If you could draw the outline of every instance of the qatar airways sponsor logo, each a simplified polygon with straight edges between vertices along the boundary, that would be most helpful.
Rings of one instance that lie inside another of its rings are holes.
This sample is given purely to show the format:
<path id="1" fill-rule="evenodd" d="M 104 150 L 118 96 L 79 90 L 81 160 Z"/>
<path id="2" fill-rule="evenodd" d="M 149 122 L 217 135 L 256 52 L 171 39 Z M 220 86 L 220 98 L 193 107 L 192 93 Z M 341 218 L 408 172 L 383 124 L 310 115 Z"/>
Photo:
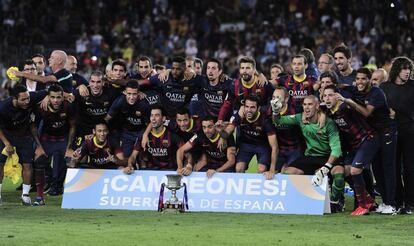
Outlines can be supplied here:
<path id="1" fill-rule="evenodd" d="M 127 121 L 133 125 L 142 125 L 142 121 L 141 118 L 139 118 L 127 117 Z"/>
<path id="2" fill-rule="evenodd" d="M 89 115 L 98 116 L 102 115 L 106 115 L 107 113 L 107 109 L 97 108 L 87 108 L 86 111 Z"/>
<path id="3" fill-rule="evenodd" d="M 223 96 L 211 94 L 209 93 L 204 93 L 204 96 L 206 100 L 212 103 L 223 103 Z"/>
<path id="4" fill-rule="evenodd" d="M 165 95 L 170 101 L 175 102 L 184 102 L 186 97 L 185 95 L 176 93 L 167 92 Z"/>
<path id="5" fill-rule="evenodd" d="M 289 94 L 290 96 L 298 99 L 302 99 L 307 96 L 309 95 L 308 92 L 308 90 L 299 91 L 295 90 L 289 90 Z"/>
<path id="6" fill-rule="evenodd" d="M 159 148 L 149 147 L 148 150 L 149 154 L 150 152 L 152 156 L 160 157 L 164 156 L 168 156 L 168 149 L 166 148 Z"/>

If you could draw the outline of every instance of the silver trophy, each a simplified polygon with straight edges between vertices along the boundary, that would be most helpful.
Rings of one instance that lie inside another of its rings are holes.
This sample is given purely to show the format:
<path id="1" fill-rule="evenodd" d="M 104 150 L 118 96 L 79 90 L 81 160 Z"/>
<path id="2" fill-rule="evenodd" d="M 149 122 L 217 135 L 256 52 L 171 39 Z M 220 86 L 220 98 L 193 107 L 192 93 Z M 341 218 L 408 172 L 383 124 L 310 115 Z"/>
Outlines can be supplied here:
<path id="1" fill-rule="evenodd" d="M 181 180 L 182 176 L 181 175 L 173 174 L 169 174 L 171 175 L 166 175 L 167 177 L 167 183 L 165 186 L 164 182 L 161 187 L 160 194 L 159 206 L 158 210 L 164 212 L 184 212 L 187 207 L 188 210 L 187 199 L 186 184 L 181 184 Z M 171 198 L 163 202 L 164 189 L 164 185 L 167 189 L 171 190 L 172 195 Z M 181 201 L 177 198 L 176 194 L 177 190 L 182 189 L 180 188 L 184 187 L 184 197 L 183 201 Z"/>

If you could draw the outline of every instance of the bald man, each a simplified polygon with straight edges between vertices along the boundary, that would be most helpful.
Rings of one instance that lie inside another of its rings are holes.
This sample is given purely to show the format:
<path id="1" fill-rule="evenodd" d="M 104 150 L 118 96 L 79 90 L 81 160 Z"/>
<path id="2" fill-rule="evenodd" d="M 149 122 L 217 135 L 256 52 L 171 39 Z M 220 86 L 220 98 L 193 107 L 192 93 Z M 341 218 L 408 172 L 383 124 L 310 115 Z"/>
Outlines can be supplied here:
<path id="1" fill-rule="evenodd" d="M 66 93 L 72 93 L 73 89 L 72 80 L 72 74 L 64 68 L 67 60 L 67 55 L 64 51 L 60 50 L 54 50 L 51 54 L 49 60 L 49 65 L 52 70 L 53 74 L 46 76 L 39 75 L 18 71 L 14 71 L 14 74 L 18 77 L 22 77 L 27 79 L 36 81 L 44 83 L 57 83 L 62 86 Z"/>
<path id="2" fill-rule="evenodd" d="M 67 58 L 65 66 L 65 69 L 69 71 L 72 75 L 72 86 L 75 88 L 82 84 L 86 86 L 88 85 L 88 81 L 81 75 L 77 73 L 76 74 L 77 68 L 77 64 L 78 64 L 77 60 L 75 56 L 69 55 Z"/>
<path id="3" fill-rule="evenodd" d="M 376 70 L 372 73 L 371 80 L 372 85 L 379 87 L 382 83 L 387 81 L 388 79 L 388 74 L 386 70 L 382 68 Z"/>

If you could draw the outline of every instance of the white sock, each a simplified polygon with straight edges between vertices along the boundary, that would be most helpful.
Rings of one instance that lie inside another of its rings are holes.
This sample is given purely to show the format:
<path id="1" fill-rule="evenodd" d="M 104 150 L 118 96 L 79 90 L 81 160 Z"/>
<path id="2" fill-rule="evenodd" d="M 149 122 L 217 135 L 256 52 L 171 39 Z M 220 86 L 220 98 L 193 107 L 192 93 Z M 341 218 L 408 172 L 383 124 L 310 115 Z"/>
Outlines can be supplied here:
<path id="1" fill-rule="evenodd" d="M 2 184 L 1 182 L 0 185 L 0 198 L 1 198 Z"/>
<path id="2" fill-rule="evenodd" d="M 31 186 L 32 185 L 29 185 L 23 184 L 22 189 L 22 194 L 24 195 L 25 194 L 29 194 L 29 193 Z"/>

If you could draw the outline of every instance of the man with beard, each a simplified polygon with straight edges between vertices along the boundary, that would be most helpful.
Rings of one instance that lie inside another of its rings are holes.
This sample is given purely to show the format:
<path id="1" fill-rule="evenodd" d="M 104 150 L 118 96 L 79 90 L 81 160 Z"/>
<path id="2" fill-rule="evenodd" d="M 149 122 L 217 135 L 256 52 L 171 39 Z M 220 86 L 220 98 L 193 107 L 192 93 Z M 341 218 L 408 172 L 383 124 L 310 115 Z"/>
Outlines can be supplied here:
<path id="1" fill-rule="evenodd" d="M 150 116 L 150 122 L 152 129 L 149 135 L 149 141 L 145 153 L 149 160 L 137 160 L 138 154 L 144 150 L 141 146 L 141 138 L 138 137 L 134 146 L 134 149 L 128 160 L 128 166 L 124 169 L 125 173 L 129 174 L 133 172 L 134 168 L 138 169 L 157 170 L 177 170 L 176 157 L 176 153 L 181 144 L 181 141 L 178 136 L 167 128 L 164 124 L 166 117 L 163 112 L 163 108 L 157 105 L 151 107 Z"/>
<path id="2" fill-rule="evenodd" d="M 248 96 L 254 96 L 259 98 L 258 106 L 263 114 L 265 113 L 271 99 L 272 95 L 274 89 L 271 83 L 265 82 L 264 86 L 259 85 L 259 76 L 256 71 L 256 63 L 254 59 L 249 57 L 242 57 L 239 61 L 239 68 L 240 78 L 233 81 L 229 87 L 227 95 L 223 104 L 219 112 L 217 124 L 222 126 L 222 122 L 226 120 L 231 116 L 233 111 L 239 110 L 244 104 L 245 100 Z"/>
<path id="3" fill-rule="evenodd" d="M 35 154 L 34 147 L 35 141 L 39 148 L 36 154 L 38 156 L 45 154 L 45 153 L 37 136 L 37 130 L 33 123 L 34 119 L 33 111 L 36 104 L 38 104 L 46 95 L 47 91 L 32 92 L 28 92 L 26 87 L 17 84 L 12 91 L 12 97 L 0 102 L 0 150 L 5 149 L 7 155 L 3 154 L 0 154 L 0 203 L 1 201 L 1 191 L 4 172 L 4 166 L 7 156 L 11 156 L 14 152 L 18 154 L 20 163 L 22 163 L 23 169 L 23 178 L 22 195 L 21 197 L 23 205 L 31 205 L 31 200 L 29 196 L 29 192 L 31 187 L 32 167 L 33 158 Z"/>
<path id="4" fill-rule="evenodd" d="M 348 86 L 353 85 L 354 81 L 355 81 L 356 71 L 352 69 L 351 65 L 352 55 L 351 51 L 347 46 L 343 45 L 338 45 L 340 46 L 335 47 L 332 53 L 334 57 L 335 65 L 339 73 L 338 74 L 339 80 L 339 84 L 343 84 L 348 85 Z"/>
<path id="5" fill-rule="evenodd" d="M 323 92 L 323 99 L 328 110 L 328 114 L 335 122 L 343 137 L 341 140 L 343 149 L 347 151 L 346 155 L 344 155 L 344 163 L 347 171 L 346 172 L 351 174 L 358 206 L 350 215 L 357 216 L 368 214 L 371 210 L 375 208 L 375 201 L 367 191 L 363 175 L 362 173 L 364 169 L 368 169 L 373 159 L 379 148 L 379 139 L 378 135 L 372 127 L 368 125 L 363 115 L 348 105 L 355 103 L 351 99 L 345 98 L 339 94 L 335 86 L 326 86 Z"/>
<path id="6" fill-rule="evenodd" d="M 136 66 L 137 66 L 138 73 L 134 74 L 130 76 L 130 79 L 143 80 L 148 79 L 152 76 L 156 74 L 155 70 L 153 69 L 152 62 L 150 58 L 146 56 L 142 56 L 138 58 Z M 141 87 L 142 91 L 146 95 L 145 99 L 148 101 L 149 105 L 159 104 L 160 102 L 160 98 L 158 92 L 151 88 L 145 87 Z"/>
<path id="7" fill-rule="evenodd" d="M 53 158 L 53 180 L 51 188 L 48 193 L 51 196 L 63 194 L 63 186 L 66 170 L 66 163 L 64 157 L 70 157 L 72 154 L 72 145 L 75 133 L 75 113 L 73 107 L 69 102 L 64 100 L 62 87 L 58 85 L 51 85 L 48 90 L 49 103 L 46 110 L 40 107 L 39 113 L 43 123 L 40 132 L 40 140 L 46 154 L 41 156 L 36 156 L 34 163 L 34 172 L 37 191 L 37 196 L 35 202 L 32 204 L 38 206 L 45 205 L 44 200 L 45 168 L 50 166 L 50 158 Z"/>
<path id="8" fill-rule="evenodd" d="M 217 118 L 219 114 L 221 108 L 227 95 L 229 88 L 233 80 L 228 79 L 221 81 L 222 70 L 222 66 L 221 62 L 216 59 L 212 58 L 207 61 L 206 71 L 207 75 L 208 83 L 204 86 L 199 94 L 199 98 L 201 101 L 202 114 L 201 117 L 208 115 L 212 116 Z"/>
<path id="9" fill-rule="evenodd" d="M 184 155 L 194 149 L 198 150 L 202 150 L 202 158 L 195 164 L 194 170 L 197 171 L 206 172 L 207 177 L 210 178 L 217 172 L 233 172 L 236 158 L 235 155 L 236 150 L 234 140 L 232 137 L 228 138 L 227 145 L 224 149 L 219 148 L 218 144 L 220 136 L 215 126 L 214 117 L 210 116 L 207 116 L 202 119 L 202 132 L 200 131 L 192 136 L 193 137 L 177 150 L 177 159 L 178 173 L 182 175 L 190 175 L 192 171 L 192 164 L 188 164 L 183 168 Z"/>
<path id="10" fill-rule="evenodd" d="M 412 210 L 414 206 L 414 152 L 412 146 L 412 142 L 414 138 L 414 82 L 412 79 L 414 68 L 412 60 L 406 57 L 398 57 L 394 59 L 391 67 L 388 82 L 381 84 L 380 88 L 382 88 L 385 94 L 393 116 L 397 124 L 398 135 L 396 165 L 397 183 L 396 198 L 397 206 L 400 207 L 400 213 L 405 214 L 412 214 Z"/>
<path id="11" fill-rule="evenodd" d="M 383 214 L 396 214 L 395 192 L 396 188 L 395 158 L 396 154 L 397 134 L 395 122 L 389 117 L 389 109 L 384 92 L 379 88 L 374 86 L 371 82 L 371 71 L 367 68 L 361 68 L 357 70 L 356 77 L 356 92 L 355 94 L 356 100 L 361 104 L 353 103 L 349 100 L 349 105 L 367 118 L 367 122 L 378 132 L 380 140 L 380 148 L 372 163 L 373 170 L 383 203 L 379 205 L 376 212 Z"/>
<path id="12" fill-rule="evenodd" d="M 278 146 L 275 129 L 266 114 L 260 112 L 259 99 L 251 95 L 246 97 L 244 105 L 244 109 L 233 115 L 229 123 L 220 133 L 221 139 L 219 141 L 221 142 L 233 137 L 232 134 L 236 127 L 240 127 L 240 133 L 237 137 L 237 141 L 239 146 L 236 163 L 236 172 L 241 173 L 245 172 L 253 156 L 256 155 L 257 159 L 257 172 L 265 175 L 266 179 L 272 179 L 276 171 L 276 166 L 278 151 Z M 223 145 L 219 142 L 219 146 L 225 146 L 225 144 Z"/>
<path id="13" fill-rule="evenodd" d="M 185 59 L 181 57 L 174 57 L 172 60 L 171 76 L 168 76 L 167 81 L 163 82 L 159 79 L 158 75 L 154 75 L 145 81 L 138 81 L 143 88 L 148 85 L 159 93 L 161 99 L 161 103 L 166 111 L 167 116 L 171 119 L 175 117 L 177 110 L 183 107 L 187 107 L 193 95 L 199 92 L 203 85 L 203 77 L 198 75 L 189 80 L 184 80 L 185 63 Z"/>

